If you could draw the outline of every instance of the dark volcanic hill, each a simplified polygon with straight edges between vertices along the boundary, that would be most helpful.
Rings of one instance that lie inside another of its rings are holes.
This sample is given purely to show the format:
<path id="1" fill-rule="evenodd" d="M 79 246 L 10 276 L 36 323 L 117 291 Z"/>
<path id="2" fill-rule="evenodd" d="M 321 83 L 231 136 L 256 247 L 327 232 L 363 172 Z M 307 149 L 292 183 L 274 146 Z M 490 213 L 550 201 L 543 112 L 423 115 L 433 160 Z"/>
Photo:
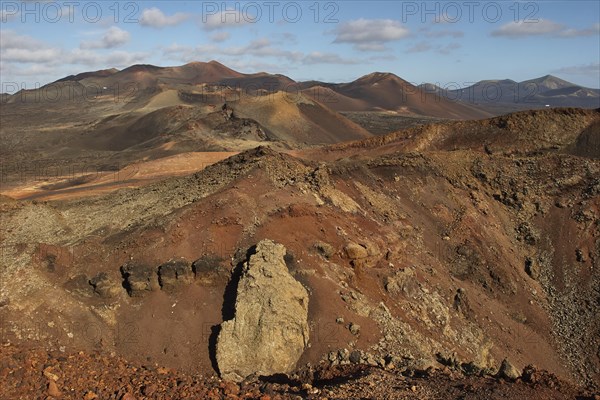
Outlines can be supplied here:
<path id="1" fill-rule="evenodd" d="M 434 93 L 449 100 L 479 107 L 487 110 L 495 114 L 501 114 L 514 111 L 550 107 L 567 107 L 596 108 L 600 107 L 600 89 L 593 89 L 580 86 L 550 75 L 519 82 L 510 79 L 500 80 L 485 80 L 468 87 L 456 90 L 444 90 L 432 84 L 425 84 L 419 86 L 430 93 Z"/>

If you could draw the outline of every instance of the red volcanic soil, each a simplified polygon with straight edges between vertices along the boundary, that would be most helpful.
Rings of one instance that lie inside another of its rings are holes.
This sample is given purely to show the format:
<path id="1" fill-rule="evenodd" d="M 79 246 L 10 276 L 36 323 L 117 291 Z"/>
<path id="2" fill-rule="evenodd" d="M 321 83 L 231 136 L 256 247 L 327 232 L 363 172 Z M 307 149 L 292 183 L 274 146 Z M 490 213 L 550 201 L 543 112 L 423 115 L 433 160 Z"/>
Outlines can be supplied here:
<path id="1" fill-rule="evenodd" d="M 325 104 L 336 111 L 378 111 L 387 110 L 409 115 L 425 115 L 433 117 L 453 119 L 479 119 L 492 116 L 491 114 L 473 106 L 452 101 L 417 87 L 393 74 L 387 73 L 373 73 L 362 77 L 350 83 L 338 84 L 329 84 L 325 87 L 316 81 L 314 87 L 309 83 L 304 85 L 303 93 Z"/>
<path id="2" fill-rule="evenodd" d="M 1 398 L 71 397 L 75 398 L 294 398 L 506 398 L 593 399 L 600 378 L 598 298 L 600 247 L 600 168 L 597 150 L 582 152 L 585 144 L 596 143 L 598 111 L 563 109 L 519 113 L 483 121 L 437 124 L 342 144 L 282 153 L 264 146 L 234 154 L 193 153 L 141 163 L 119 172 L 131 174 L 131 188 L 108 182 L 102 177 L 81 183 L 81 192 L 52 181 L 42 202 L 0 198 L 3 268 L 0 310 L 3 346 L 0 350 Z M 219 381 L 214 361 L 215 331 L 232 306 L 227 293 L 247 250 L 266 237 L 285 246 L 288 271 L 309 291 L 309 343 L 294 372 L 284 376 L 252 377 L 239 385 Z M 160 286 L 157 267 L 172 259 L 204 267 L 171 292 Z M 143 267 L 150 285 L 143 293 L 132 295 L 121 269 L 127 262 Z M 99 278 L 110 290 L 98 290 Z M 306 111 L 304 104 L 288 109 Z"/>
<path id="3" fill-rule="evenodd" d="M 133 363 L 114 355 L 104 355 L 100 353 L 71 353 L 49 352 L 39 349 L 19 349 L 11 346 L 0 348 L 0 363 L 3 382 L 0 394 L 5 399 L 27 399 L 40 397 L 74 399 L 192 399 L 312 399 L 374 398 L 381 399 L 410 399 L 421 400 L 447 398 L 460 398 L 472 400 L 490 400 L 514 398 L 552 400 L 575 399 L 596 399 L 591 393 L 583 393 L 570 385 L 545 372 L 531 369 L 526 379 L 512 382 L 494 378 L 465 377 L 449 370 L 437 371 L 414 371 L 404 374 L 397 371 L 364 366 L 329 367 L 325 365 L 304 372 L 304 380 L 295 377 L 263 378 L 236 384 L 200 374 L 185 373 L 150 363 Z"/>

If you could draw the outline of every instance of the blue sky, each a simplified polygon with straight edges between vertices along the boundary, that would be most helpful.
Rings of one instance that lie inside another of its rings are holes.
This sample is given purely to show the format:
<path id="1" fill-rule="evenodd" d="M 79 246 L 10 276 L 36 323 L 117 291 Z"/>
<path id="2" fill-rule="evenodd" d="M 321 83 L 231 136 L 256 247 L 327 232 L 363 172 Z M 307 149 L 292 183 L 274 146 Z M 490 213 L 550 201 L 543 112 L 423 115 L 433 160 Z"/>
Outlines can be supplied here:
<path id="1" fill-rule="evenodd" d="M 123 68 L 136 63 L 145 63 L 163 66 L 181 65 L 191 61 L 217 60 L 232 68 L 246 73 L 263 71 L 285 74 L 296 80 L 350 81 L 374 71 L 392 72 L 413 83 L 432 82 L 446 87 L 465 86 L 482 79 L 513 79 L 518 81 L 551 74 L 588 87 L 600 88 L 600 2 L 594 1 L 455 1 L 426 2 L 418 1 L 257 1 L 253 2 L 189 1 L 3 1 L 0 8 L 0 79 L 3 91 L 11 91 L 15 84 L 29 88 L 75 73 L 112 67 Z"/>

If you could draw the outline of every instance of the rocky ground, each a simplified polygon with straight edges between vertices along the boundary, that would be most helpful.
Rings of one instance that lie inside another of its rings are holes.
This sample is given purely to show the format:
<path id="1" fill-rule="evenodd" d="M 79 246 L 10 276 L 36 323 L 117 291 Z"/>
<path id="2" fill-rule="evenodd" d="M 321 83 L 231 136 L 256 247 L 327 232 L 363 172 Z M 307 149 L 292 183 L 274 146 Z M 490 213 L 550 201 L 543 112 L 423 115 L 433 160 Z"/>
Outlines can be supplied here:
<path id="1" fill-rule="evenodd" d="M 433 124 L 357 142 L 286 154 L 264 147 L 242 152 L 197 172 L 99 196 L 56 201 L 21 201 L 0 197 L 1 223 L 0 327 L 2 334 L 2 398 L 42 398 L 49 395 L 67 398 L 206 398 L 210 392 L 216 396 L 348 398 L 591 398 L 600 386 L 600 273 L 600 184 L 599 111 L 565 110 L 527 112 L 483 121 Z M 219 373 L 238 383 L 218 381 Z"/>
<path id="2" fill-rule="evenodd" d="M 341 112 L 341 114 L 364 128 L 368 131 L 376 135 L 383 135 L 418 126 L 423 125 L 443 122 L 443 119 L 423 116 L 411 116 L 401 115 L 392 112 L 378 111 L 364 112 Z"/>
<path id="3" fill-rule="evenodd" d="M 583 391 L 558 379 L 554 375 L 528 367 L 522 377 L 516 379 L 490 376 L 466 376 L 461 372 L 448 368 L 440 370 L 399 370 L 360 365 L 333 366 L 325 364 L 314 367 L 306 367 L 295 374 L 264 377 L 253 377 L 237 383 L 222 380 L 217 377 L 185 373 L 153 364 L 138 364 L 129 362 L 113 354 L 79 352 L 73 354 L 3 346 L 0 353 L 0 373 L 3 383 L 0 393 L 1 399 L 121 399 L 125 400 L 144 399 L 258 399 L 262 400 L 293 399 L 474 399 L 490 400 L 511 398 L 534 399 L 561 399 L 598 400 L 599 396 L 587 391 Z"/>

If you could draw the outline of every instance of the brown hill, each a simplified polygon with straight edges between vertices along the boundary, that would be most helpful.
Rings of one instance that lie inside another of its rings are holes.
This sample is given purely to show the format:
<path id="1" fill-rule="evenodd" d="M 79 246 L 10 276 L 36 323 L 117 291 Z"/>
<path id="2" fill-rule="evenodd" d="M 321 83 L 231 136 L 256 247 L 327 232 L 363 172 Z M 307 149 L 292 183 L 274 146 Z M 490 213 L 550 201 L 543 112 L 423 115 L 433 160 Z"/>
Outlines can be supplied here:
<path id="1" fill-rule="evenodd" d="M 468 150 L 491 153 L 497 152 L 506 153 L 528 153 L 540 151 L 552 151 L 573 152 L 577 154 L 598 157 L 600 150 L 594 144 L 600 134 L 596 128 L 600 119 L 600 110 L 566 109 L 560 109 L 523 111 L 499 117 L 477 121 L 461 121 L 430 124 L 360 141 L 339 144 L 307 152 L 307 156 L 317 159 L 322 157 L 339 158 L 352 154 L 365 152 L 382 155 L 403 151 L 443 151 Z M 590 144 L 589 148 L 583 144 Z"/>
<path id="2" fill-rule="evenodd" d="M 322 87 L 322 84 L 315 82 L 303 84 L 304 93 L 317 97 L 321 95 L 332 99 L 328 106 L 338 111 L 374 111 L 389 110 L 404 114 L 411 114 L 424 115 L 441 118 L 460 119 L 475 119 L 489 117 L 491 114 L 476 107 L 454 102 L 415 86 L 393 74 L 376 72 L 362 77 L 350 83 L 336 84 L 328 84 L 327 88 L 338 94 L 333 96 L 330 91 L 319 89 L 315 91 L 310 91 L 313 86 Z"/>
<path id="3" fill-rule="evenodd" d="M 82 84 L 114 88 L 118 86 L 127 89 L 129 85 L 139 91 L 157 88 L 161 85 L 186 85 L 211 84 L 220 84 L 234 86 L 251 91 L 260 89 L 269 88 L 273 91 L 279 90 L 284 86 L 294 81 L 281 75 L 273 75 L 264 73 L 250 74 L 244 74 L 233 70 L 216 61 L 208 62 L 192 62 L 182 66 L 168 67 L 159 67 L 151 65 L 135 65 L 112 74 L 103 74 L 91 73 L 76 75 L 77 81 L 83 81 Z M 66 77 L 59 81 L 64 81 L 70 78 Z M 77 78 L 82 76 L 86 78 Z"/>
<path id="4" fill-rule="evenodd" d="M 76 82 L 80 81 L 84 79 L 93 78 L 104 78 L 112 75 L 120 71 L 114 67 L 110 69 L 100 70 L 97 71 L 80 73 L 76 75 L 71 75 L 58 80 L 56 82 L 72 81 L 76 81 Z"/>
<path id="5" fill-rule="evenodd" d="M 230 103 L 236 113 L 243 117 L 255 119 L 279 140 L 290 144 L 297 143 L 312 145 L 316 144 L 335 143 L 373 136 L 361 127 L 339 114 L 329 109 L 322 104 L 307 97 L 302 94 L 295 94 L 284 92 L 278 92 L 257 97 L 244 97 L 240 102 Z"/>
<path id="6" fill-rule="evenodd" d="M 301 91 L 302 94 L 326 105 L 330 108 L 339 111 L 360 111 L 370 109 L 370 106 L 366 100 L 344 96 L 344 95 L 329 87 L 318 85 L 316 86 L 312 86 Z"/>

